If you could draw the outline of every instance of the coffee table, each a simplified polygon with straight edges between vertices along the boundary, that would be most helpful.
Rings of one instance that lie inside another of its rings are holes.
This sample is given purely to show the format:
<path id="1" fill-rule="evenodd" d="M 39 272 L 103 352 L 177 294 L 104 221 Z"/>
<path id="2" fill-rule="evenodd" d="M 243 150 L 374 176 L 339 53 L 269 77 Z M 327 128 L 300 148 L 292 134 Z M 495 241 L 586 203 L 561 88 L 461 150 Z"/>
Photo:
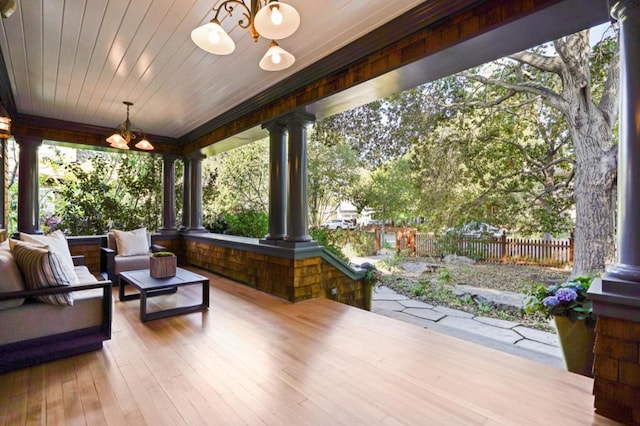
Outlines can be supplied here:
<path id="1" fill-rule="evenodd" d="M 151 278 L 149 269 L 128 271 L 120 273 L 119 300 L 124 301 L 140 299 L 140 320 L 144 322 L 170 316 L 205 310 L 209 308 L 209 279 L 181 268 L 177 268 L 175 277 L 159 278 Z M 154 312 L 147 312 L 147 297 L 176 291 L 178 286 L 202 284 L 202 304 L 167 309 Z M 133 294 L 125 294 L 125 286 L 128 284 L 136 288 L 140 292 Z"/>

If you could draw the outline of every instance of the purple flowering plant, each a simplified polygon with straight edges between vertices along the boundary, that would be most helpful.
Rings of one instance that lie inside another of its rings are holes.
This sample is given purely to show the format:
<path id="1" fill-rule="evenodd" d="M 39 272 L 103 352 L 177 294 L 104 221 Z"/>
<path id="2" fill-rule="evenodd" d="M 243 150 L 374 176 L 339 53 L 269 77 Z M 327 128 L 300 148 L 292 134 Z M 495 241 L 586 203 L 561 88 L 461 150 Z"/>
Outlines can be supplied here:
<path id="1" fill-rule="evenodd" d="M 543 312 L 547 317 L 556 316 L 563 316 L 567 317 L 573 321 L 580 320 L 584 320 L 587 326 L 595 326 L 595 317 L 592 311 L 592 303 L 587 296 L 587 292 L 595 276 L 580 276 L 562 284 L 549 286 L 539 283 L 534 284 L 530 290 L 526 293 L 525 304 L 525 312 L 530 314 L 536 312 Z"/>

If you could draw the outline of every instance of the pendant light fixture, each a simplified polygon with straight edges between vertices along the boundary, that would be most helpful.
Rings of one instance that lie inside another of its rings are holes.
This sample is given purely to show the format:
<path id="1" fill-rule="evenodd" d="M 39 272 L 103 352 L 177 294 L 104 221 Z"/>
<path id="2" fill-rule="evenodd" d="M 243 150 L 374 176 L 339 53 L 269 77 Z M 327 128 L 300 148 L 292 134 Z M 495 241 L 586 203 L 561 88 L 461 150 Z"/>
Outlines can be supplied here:
<path id="1" fill-rule="evenodd" d="M 134 127 L 136 126 L 129 119 L 129 108 L 134 105 L 132 102 L 126 101 L 122 101 L 127 107 L 127 113 L 126 120 L 118 126 L 114 134 L 106 139 L 112 147 L 126 150 L 130 149 L 129 142 L 136 139 L 140 139 L 140 141 L 135 144 L 135 147 L 141 150 L 153 150 L 154 148 L 152 144 L 147 139 L 143 131 Z"/>
<path id="2" fill-rule="evenodd" d="M 193 30 L 190 36 L 196 45 L 207 52 L 219 55 L 229 55 L 235 50 L 235 43 L 222 27 L 218 18 L 222 10 L 232 17 L 236 8 L 240 7 L 242 16 L 237 25 L 241 28 L 249 30 L 255 42 L 261 37 L 272 40 L 280 40 L 293 34 L 298 28 L 300 24 L 300 15 L 294 7 L 277 0 L 251 0 L 248 5 L 244 0 L 225 0 L 217 8 L 213 8 L 214 16 L 210 22 Z M 279 46 L 276 42 L 272 41 L 267 52 L 258 65 L 265 71 L 278 71 L 290 67 L 295 61 L 295 57 Z"/>

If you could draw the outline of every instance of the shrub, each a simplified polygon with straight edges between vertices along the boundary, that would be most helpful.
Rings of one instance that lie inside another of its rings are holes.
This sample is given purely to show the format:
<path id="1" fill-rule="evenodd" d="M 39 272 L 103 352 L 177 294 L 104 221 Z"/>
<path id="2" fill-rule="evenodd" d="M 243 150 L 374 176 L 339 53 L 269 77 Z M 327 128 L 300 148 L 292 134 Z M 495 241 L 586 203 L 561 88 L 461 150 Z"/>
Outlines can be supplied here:
<path id="1" fill-rule="evenodd" d="M 371 255 L 375 254 L 375 249 L 374 238 L 375 234 L 364 229 L 359 229 L 351 234 L 350 242 L 353 250 L 356 255 L 360 256 L 364 256 Z"/>
<path id="2" fill-rule="evenodd" d="M 268 215 L 266 212 L 258 210 L 245 210 L 236 214 L 226 213 L 224 215 L 224 221 L 228 226 L 228 234 L 247 237 L 258 238 L 264 237 L 268 231 Z"/>
<path id="3" fill-rule="evenodd" d="M 323 246 L 337 257 L 348 263 L 348 259 L 342 250 L 342 243 L 344 240 L 342 232 L 334 232 L 325 228 L 319 227 L 314 227 L 310 228 L 310 236 L 315 240 L 322 246 Z"/>

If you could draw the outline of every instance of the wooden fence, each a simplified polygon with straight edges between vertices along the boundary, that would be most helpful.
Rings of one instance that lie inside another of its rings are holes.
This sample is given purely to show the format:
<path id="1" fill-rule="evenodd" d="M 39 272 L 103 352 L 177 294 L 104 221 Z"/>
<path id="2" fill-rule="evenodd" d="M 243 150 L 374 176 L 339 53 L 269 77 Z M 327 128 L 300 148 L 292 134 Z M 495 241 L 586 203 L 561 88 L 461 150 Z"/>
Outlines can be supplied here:
<path id="1" fill-rule="evenodd" d="M 411 255 L 425 257 L 440 257 L 450 254 L 455 254 L 470 257 L 479 261 L 498 263 L 513 263 L 552 266 L 569 265 L 573 264 L 574 242 L 572 238 L 566 240 L 552 241 L 507 238 L 506 234 L 497 238 L 479 238 L 452 236 L 441 237 L 437 238 L 429 234 L 419 233 L 414 229 L 404 229 L 396 232 L 396 248 L 398 253 L 404 251 Z"/>

